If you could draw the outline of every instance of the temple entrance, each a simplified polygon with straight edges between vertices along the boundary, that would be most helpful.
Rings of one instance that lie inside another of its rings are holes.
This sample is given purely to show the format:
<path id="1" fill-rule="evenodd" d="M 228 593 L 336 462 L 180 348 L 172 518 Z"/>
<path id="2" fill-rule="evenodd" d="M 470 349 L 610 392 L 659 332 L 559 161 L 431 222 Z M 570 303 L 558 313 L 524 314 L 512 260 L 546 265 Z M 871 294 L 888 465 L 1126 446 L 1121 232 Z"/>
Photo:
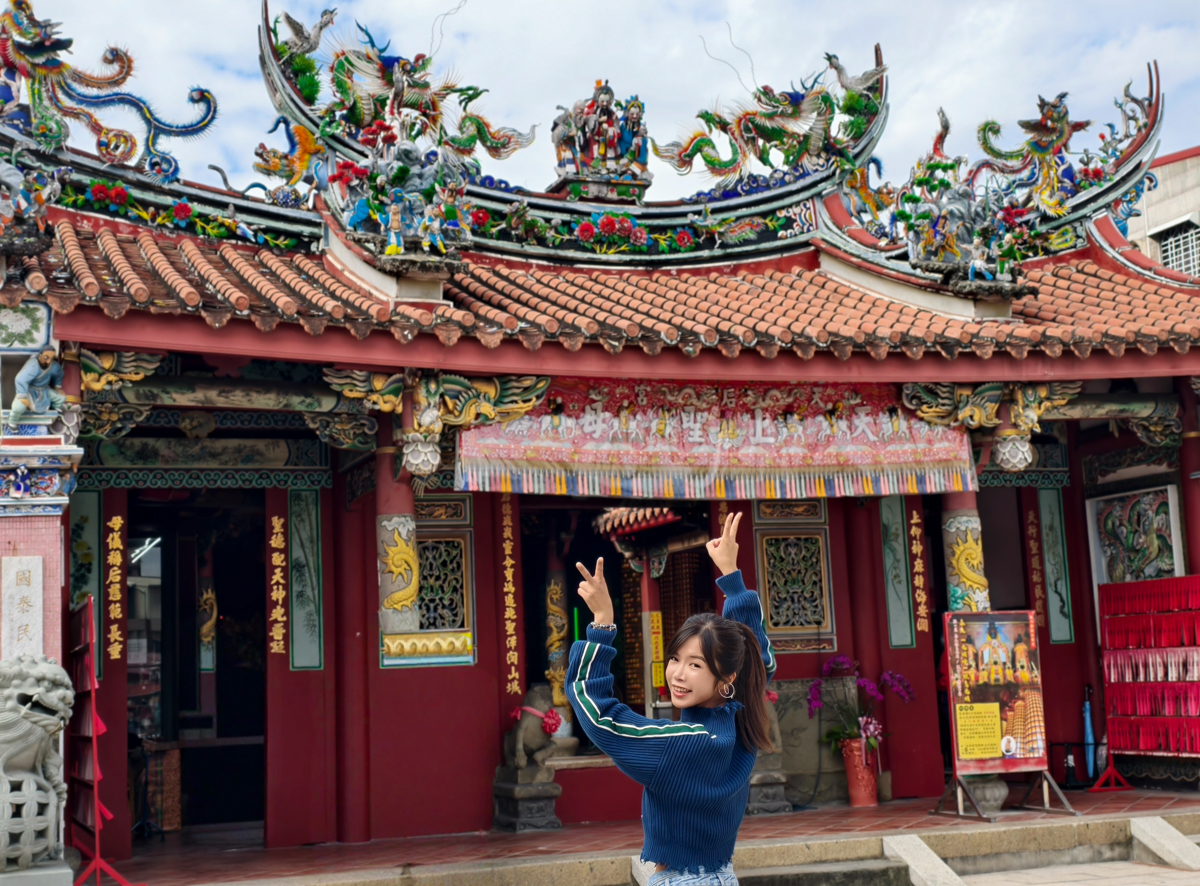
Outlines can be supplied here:
<path id="1" fill-rule="evenodd" d="M 591 570 L 600 556 L 604 558 L 604 570 L 619 628 L 616 639 L 617 655 L 613 665 L 614 691 L 628 706 L 647 715 L 671 717 L 675 709 L 657 687 L 663 663 L 655 671 L 653 651 L 663 644 L 649 644 L 651 611 L 662 621 L 656 627 L 666 644 L 690 614 L 714 609 L 711 569 L 701 547 L 708 539 L 708 503 L 672 502 L 670 507 L 613 508 L 611 500 L 565 500 L 561 498 L 526 496 L 521 501 L 522 559 L 527 677 L 530 684 L 545 682 L 562 684 L 571 642 L 584 638 L 593 615 L 576 591 L 580 579 L 575 563 L 582 562 Z M 598 753 L 580 729 L 572 728 L 580 757 Z M 568 710 L 565 697 L 556 692 L 555 703 L 565 714 Z M 649 583 L 644 576 L 648 562 L 650 571 Z"/>
<path id="2" fill-rule="evenodd" d="M 257 490 L 195 490 L 149 489 L 129 494 L 128 647 L 128 718 L 129 774 L 135 837 L 152 835 L 156 826 L 167 831 L 248 822 L 260 841 L 264 816 L 267 623 L 264 492 Z"/>

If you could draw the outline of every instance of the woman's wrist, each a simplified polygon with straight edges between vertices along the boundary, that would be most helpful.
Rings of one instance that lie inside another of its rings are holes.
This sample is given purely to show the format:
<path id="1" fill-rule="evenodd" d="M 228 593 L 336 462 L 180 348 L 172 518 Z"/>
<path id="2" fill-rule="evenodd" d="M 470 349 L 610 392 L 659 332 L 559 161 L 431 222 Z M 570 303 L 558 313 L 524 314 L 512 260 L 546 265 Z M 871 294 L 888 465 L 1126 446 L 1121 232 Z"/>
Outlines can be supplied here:
<path id="1" fill-rule="evenodd" d="M 594 612 L 593 615 L 593 623 L 606 625 L 614 623 L 614 612 L 610 609 L 606 611 Z"/>

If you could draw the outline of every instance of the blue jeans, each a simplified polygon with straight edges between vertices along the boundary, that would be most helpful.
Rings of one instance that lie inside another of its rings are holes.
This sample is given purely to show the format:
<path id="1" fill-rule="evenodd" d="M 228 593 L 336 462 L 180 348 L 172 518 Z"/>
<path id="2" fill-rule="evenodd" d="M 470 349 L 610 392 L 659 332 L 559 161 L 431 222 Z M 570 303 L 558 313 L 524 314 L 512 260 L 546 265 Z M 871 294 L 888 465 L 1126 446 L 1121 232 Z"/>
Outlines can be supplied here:
<path id="1" fill-rule="evenodd" d="M 739 886 L 731 861 L 714 871 L 707 871 L 701 866 L 698 873 L 667 870 L 652 874 L 647 882 L 648 886 Z"/>

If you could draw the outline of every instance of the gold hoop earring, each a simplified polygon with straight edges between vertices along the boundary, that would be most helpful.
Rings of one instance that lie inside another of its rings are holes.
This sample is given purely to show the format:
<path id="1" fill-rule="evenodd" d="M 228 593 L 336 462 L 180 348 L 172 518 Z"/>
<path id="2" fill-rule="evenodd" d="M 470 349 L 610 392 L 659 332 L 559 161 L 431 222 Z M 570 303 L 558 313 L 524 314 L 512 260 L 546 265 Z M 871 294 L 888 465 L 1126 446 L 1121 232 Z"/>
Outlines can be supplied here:
<path id="1" fill-rule="evenodd" d="M 723 682 L 719 689 L 719 693 L 723 699 L 729 700 L 733 698 L 735 694 L 735 688 L 732 683 L 725 683 Z M 728 694 L 726 694 L 726 689 L 728 689 Z"/>

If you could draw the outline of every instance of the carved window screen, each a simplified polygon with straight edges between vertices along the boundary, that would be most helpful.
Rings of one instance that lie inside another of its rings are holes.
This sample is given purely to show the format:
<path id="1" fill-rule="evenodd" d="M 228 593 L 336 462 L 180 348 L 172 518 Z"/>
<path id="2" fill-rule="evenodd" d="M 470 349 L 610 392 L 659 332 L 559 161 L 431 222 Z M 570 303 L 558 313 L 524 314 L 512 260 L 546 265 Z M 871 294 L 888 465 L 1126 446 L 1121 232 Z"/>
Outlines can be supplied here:
<path id="1" fill-rule="evenodd" d="M 760 593 L 768 634 L 773 639 L 829 640 L 810 647 L 807 643 L 795 647 L 794 651 L 810 648 L 832 648 L 834 637 L 833 605 L 828 550 L 828 531 L 824 528 L 796 528 L 755 529 Z M 793 644 L 784 643 L 782 651 Z"/>
<path id="2" fill-rule="evenodd" d="M 469 627 L 467 620 L 469 591 L 467 540 L 460 537 L 418 538 L 419 582 L 418 606 L 420 614 L 420 631 L 456 630 L 461 631 Z"/>
<path id="3" fill-rule="evenodd" d="M 475 664 L 474 585 L 472 531 L 468 529 L 449 529 L 430 527 L 417 532 L 417 549 L 419 568 L 419 587 L 416 605 L 420 618 L 418 631 L 411 633 L 384 636 L 383 667 L 466 665 Z"/>

